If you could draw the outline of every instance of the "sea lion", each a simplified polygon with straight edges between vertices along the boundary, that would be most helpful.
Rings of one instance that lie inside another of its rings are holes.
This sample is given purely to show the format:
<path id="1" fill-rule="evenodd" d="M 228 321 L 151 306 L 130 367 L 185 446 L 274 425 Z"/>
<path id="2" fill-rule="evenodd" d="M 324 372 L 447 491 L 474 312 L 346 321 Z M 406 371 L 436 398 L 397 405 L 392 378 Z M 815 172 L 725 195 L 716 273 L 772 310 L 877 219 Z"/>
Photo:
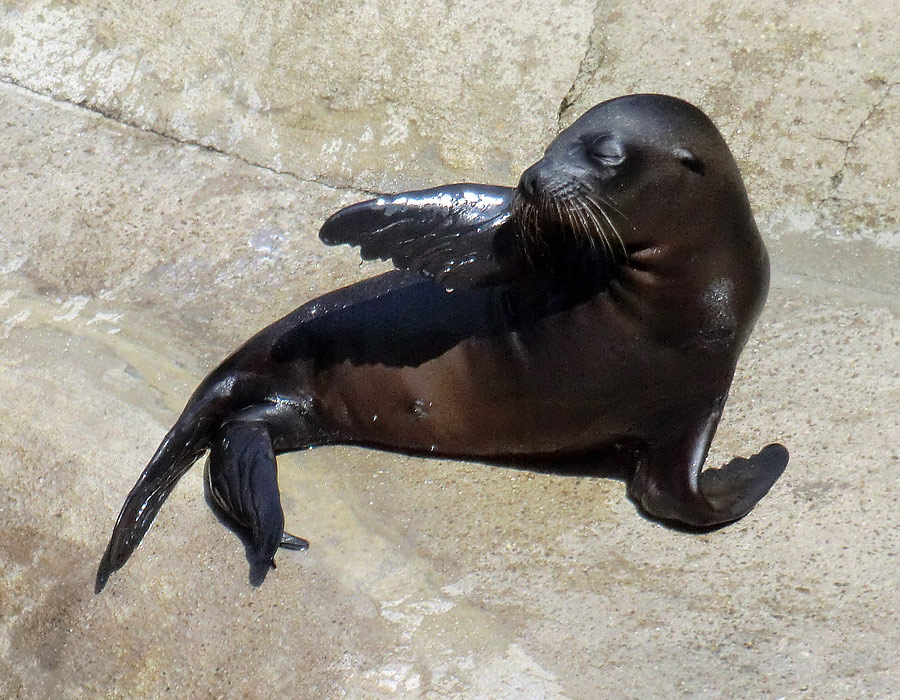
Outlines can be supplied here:
<path id="1" fill-rule="evenodd" d="M 312 300 L 254 336 L 203 380 L 125 501 L 97 574 L 97 592 L 131 555 L 179 478 L 208 449 L 205 483 L 213 511 L 246 538 L 252 578 L 261 583 L 279 547 L 305 549 L 306 541 L 285 533 L 276 472 L 276 454 L 325 444 L 354 443 L 394 450 L 491 459 L 524 457 L 602 459 L 612 451 L 628 459 L 627 494 L 650 516 L 692 527 L 708 527 L 742 518 L 770 488 L 787 465 L 787 451 L 777 444 L 716 470 L 700 473 L 724 406 L 739 355 L 762 308 L 768 290 L 769 264 L 739 171 L 720 133 L 702 111 L 679 99 L 657 95 L 630 95 L 598 104 L 556 137 L 540 160 L 524 172 L 516 188 L 461 184 L 383 197 L 353 205 L 329 217 L 319 233 L 325 243 L 359 245 L 363 258 L 391 259 L 397 269 Z"/>

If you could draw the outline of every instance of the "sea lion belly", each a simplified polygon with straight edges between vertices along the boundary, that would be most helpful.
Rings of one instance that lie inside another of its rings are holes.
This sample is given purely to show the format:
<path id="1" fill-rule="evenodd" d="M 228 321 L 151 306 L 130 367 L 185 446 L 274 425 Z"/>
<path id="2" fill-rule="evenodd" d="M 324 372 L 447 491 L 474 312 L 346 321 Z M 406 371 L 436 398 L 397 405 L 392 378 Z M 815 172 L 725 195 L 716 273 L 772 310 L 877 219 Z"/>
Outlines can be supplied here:
<path id="1" fill-rule="evenodd" d="M 323 370 L 314 378 L 312 394 L 317 397 L 317 413 L 336 428 L 343 439 L 419 452 L 482 455 L 577 453 L 598 447 L 639 431 L 646 422 L 646 400 L 661 389 L 658 379 L 659 364 L 677 361 L 665 347 L 649 352 L 641 326 L 622 314 L 607 294 L 518 330 L 489 337 L 467 338 L 439 356 L 416 367 L 360 366 L 346 361 Z M 635 392 L 644 396 L 640 403 L 632 398 Z"/>

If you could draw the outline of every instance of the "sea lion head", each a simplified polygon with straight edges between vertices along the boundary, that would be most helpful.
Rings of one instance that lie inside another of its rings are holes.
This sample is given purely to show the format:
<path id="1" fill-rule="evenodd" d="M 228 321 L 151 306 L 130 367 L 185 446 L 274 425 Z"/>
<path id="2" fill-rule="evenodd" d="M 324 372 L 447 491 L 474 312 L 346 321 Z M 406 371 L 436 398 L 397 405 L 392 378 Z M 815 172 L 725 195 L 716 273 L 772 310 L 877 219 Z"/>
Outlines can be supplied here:
<path id="1" fill-rule="evenodd" d="M 616 262 L 623 262 L 633 251 L 704 236 L 715 230 L 721 237 L 758 237 L 743 183 L 733 157 L 718 130 L 703 112 L 681 99 L 662 95 L 638 94 L 605 101 L 586 112 L 550 144 L 542 158 L 523 173 L 516 189 L 514 212 L 524 236 L 523 246 L 534 251 L 575 240 L 603 251 Z"/>

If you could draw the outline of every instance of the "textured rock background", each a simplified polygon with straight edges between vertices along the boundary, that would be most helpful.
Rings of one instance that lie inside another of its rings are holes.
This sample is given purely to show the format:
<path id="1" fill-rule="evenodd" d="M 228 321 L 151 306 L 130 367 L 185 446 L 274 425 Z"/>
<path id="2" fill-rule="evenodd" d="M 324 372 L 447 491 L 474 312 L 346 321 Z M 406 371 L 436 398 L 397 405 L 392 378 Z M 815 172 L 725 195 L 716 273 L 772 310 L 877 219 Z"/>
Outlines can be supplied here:
<path id="1" fill-rule="evenodd" d="M 451 2 L 69 2 L 31 0 L 0 4 L 0 193 L 0 508 L 0 697 L 31 697 L 566 698 L 888 698 L 900 684 L 896 503 L 900 484 L 900 143 L 900 33 L 888 0 L 788 4 L 772 2 L 497 3 Z M 204 505 L 199 467 L 185 477 L 135 556 L 101 596 L 92 596 L 93 575 L 122 499 L 197 382 L 229 349 L 303 300 L 372 272 L 349 250 L 325 249 L 314 235 L 328 213 L 371 192 L 467 180 L 511 184 L 557 132 L 598 100 L 632 91 L 661 91 L 689 98 L 714 117 L 738 158 L 775 266 L 769 305 L 743 357 L 710 464 L 780 439 L 792 452 L 789 471 L 748 519 L 716 533 L 686 536 L 640 519 L 616 481 L 549 476 L 447 460 L 424 460 L 344 447 L 282 457 L 280 476 L 289 528 L 313 541 L 307 554 L 284 554 L 263 588 L 249 587 L 242 549 Z"/>

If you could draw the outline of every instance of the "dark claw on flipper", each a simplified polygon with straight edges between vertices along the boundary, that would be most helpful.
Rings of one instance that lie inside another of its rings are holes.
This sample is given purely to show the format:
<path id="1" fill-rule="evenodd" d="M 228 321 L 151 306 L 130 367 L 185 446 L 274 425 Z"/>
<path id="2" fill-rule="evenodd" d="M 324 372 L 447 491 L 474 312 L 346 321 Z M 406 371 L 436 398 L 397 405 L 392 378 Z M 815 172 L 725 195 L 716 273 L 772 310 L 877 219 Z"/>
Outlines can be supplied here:
<path id="1" fill-rule="evenodd" d="M 297 537 L 284 531 L 282 535 L 281 541 L 279 546 L 282 548 L 295 551 L 307 550 L 309 547 L 309 542 L 302 538 Z"/>
<path id="2" fill-rule="evenodd" d="M 100 593 L 105 587 L 111 575 L 115 570 L 111 564 L 103 561 L 100 566 L 96 578 L 94 591 L 95 595 Z"/>

